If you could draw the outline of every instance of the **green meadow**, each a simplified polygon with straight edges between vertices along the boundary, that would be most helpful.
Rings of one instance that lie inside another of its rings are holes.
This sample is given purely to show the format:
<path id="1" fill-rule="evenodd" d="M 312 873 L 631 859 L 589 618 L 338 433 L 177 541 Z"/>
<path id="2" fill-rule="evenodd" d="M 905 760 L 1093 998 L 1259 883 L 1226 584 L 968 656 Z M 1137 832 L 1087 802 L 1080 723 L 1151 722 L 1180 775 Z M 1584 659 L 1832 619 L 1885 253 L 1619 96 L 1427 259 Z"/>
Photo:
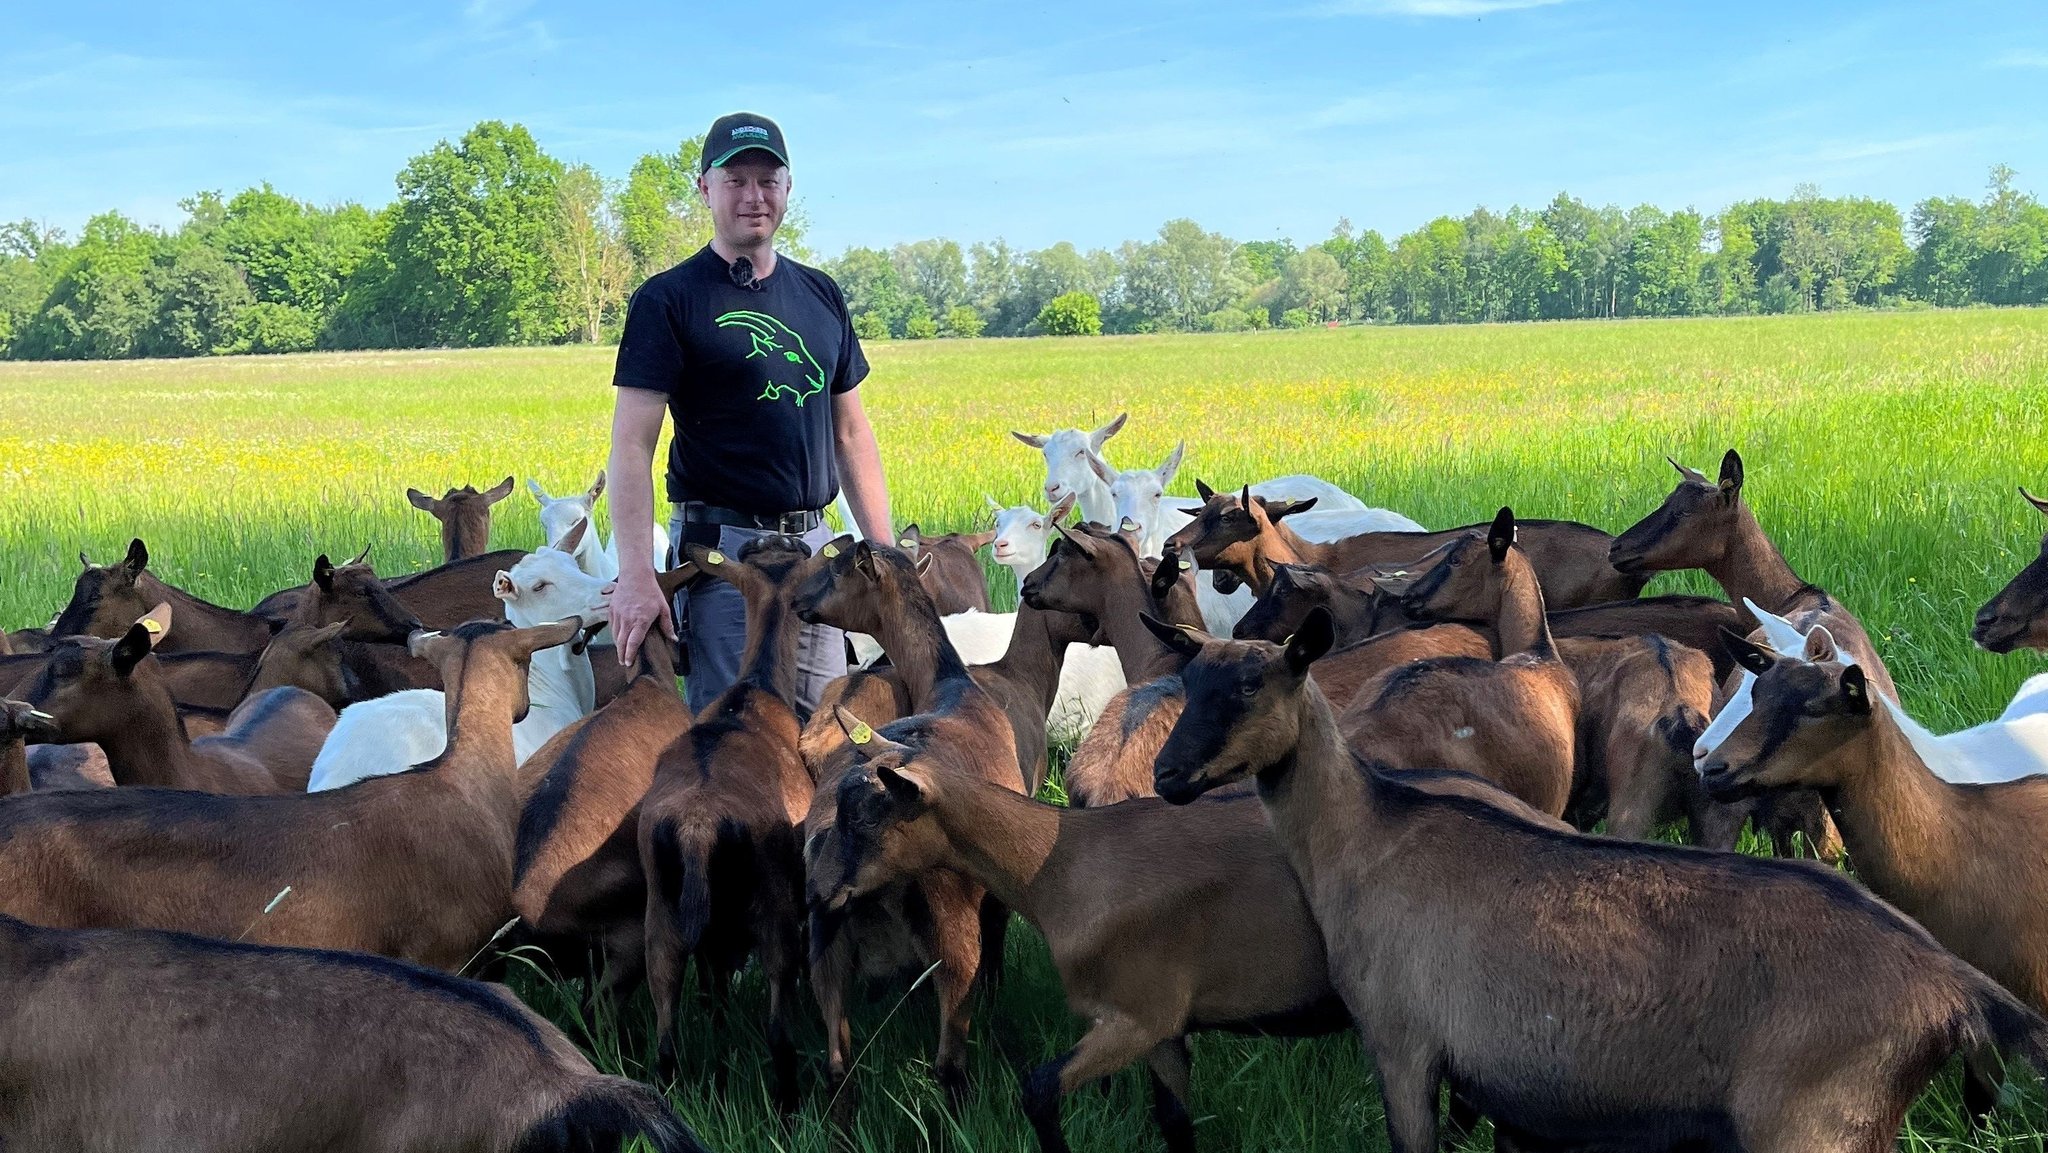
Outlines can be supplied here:
<path id="1" fill-rule="evenodd" d="M 1657 505 L 1676 479 L 1665 455 L 1711 473 L 1730 446 L 1745 456 L 1748 500 L 1801 577 L 1827 587 L 1863 619 L 1915 716 L 1941 731 L 1993 718 L 2041 658 L 1982 654 L 1966 638 L 1973 611 L 2036 551 L 2043 524 L 2013 486 L 2048 487 L 2048 310 L 1984 310 L 1730 319 L 1345 329 L 1229 335 L 905 342 L 875 345 L 864 397 L 879 432 L 898 522 L 962 529 L 986 520 L 984 492 L 1009 505 L 1038 495 L 1042 459 L 1007 435 L 1132 416 L 1108 452 L 1118 465 L 1156 464 L 1179 439 L 1189 446 L 1174 492 L 1311 472 L 1436 528 L 1487 519 L 1504 503 L 1525 516 L 1573 517 L 1617 532 Z M 351 556 L 367 545 L 380 572 L 425 568 L 439 555 L 435 522 L 406 503 L 403 491 L 520 478 L 492 525 L 496 547 L 540 543 L 527 477 L 558 493 L 587 485 L 607 454 L 610 349 L 546 348 L 0 366 L 0 627 L 43 625 L 67 599 L 81 551 L 105 561 L 142 536 L 158 575 L 207 599 L 238 606 L 305 579 L 315 553 Z M 1015 1097 L 1019 1070 L 1052 1057 L 1079 1035 L 1039 940 L 1013 932 L 1008 973 L 978 1014 L 973 1095 L 953 1114 L 924 1074 L 936 1028 L 928 992 L 880 991 L 856 1020 L 861 1093 L 852 1149 L 1032 1149 Z M 1379 1100 L 1351 1038 L 1300 1042 L 1210 1037 L 1197 1040 L 1194 1109 L 1205 1150 L 1384 1149 Z M 699 1014 L 688 1017 L 690 1072 L 676 1100 L 718 1150 L 832 1149 L 820 1091 L 789 1130 L 775 1123 L 764 1092 L 759 985 L 745 981 L 733 1016 L 735 1037 L 713 1039 Z M 1905 1148 L 2041 1150 L 2048 1119 L 2040 1086 L 2023 1074 L 1991 1133 L 1968 1133 L 1951 1071 L 1911 1116 Z M 644 997 L 618 1019 L 580 1020 L 574 989 L 545 981 L 512 958 L 513 984 L 587 1043 L 602 1065 L 637 1075 L 653 1065 Z M 1141 1072 L 1069 1101 L 1067 1133 L 1080 1151 L 1158 1148 Z M 1661 578 L 1649 591 L 1706 591 L 1696 575 Z M 814 1022 L 803 1043 L 823 1050 Z"/>

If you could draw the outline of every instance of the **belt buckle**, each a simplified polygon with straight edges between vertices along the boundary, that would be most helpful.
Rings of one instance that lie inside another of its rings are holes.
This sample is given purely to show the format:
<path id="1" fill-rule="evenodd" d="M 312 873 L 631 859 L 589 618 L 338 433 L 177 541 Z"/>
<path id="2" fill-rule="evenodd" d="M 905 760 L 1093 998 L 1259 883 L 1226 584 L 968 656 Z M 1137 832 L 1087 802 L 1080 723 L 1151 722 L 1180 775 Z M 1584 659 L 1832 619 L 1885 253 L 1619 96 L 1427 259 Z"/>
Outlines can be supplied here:
<path id="1" fill-rule="evenodd" d="M 778 515 L 778 532 L 786 535 L 801 536 L 808 530 L 803 524 L 803 513 L 784 513 Z"/>

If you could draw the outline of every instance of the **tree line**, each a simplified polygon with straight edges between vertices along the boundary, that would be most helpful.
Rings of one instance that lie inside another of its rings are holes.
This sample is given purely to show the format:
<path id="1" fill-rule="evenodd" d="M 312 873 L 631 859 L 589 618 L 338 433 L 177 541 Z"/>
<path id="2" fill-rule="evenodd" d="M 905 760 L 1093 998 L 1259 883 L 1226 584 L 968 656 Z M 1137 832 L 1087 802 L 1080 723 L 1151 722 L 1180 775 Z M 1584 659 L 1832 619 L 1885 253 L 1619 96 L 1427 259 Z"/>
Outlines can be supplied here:
<path id="1" fill-rule="evenodd" d="M 864 339 L 1234 330 L 1344 322 L 1425 323 L 1794 312 L 1859 307 L 2048 303 L 2048 208 L 1995 167 L 1982 198 L 1927 198 L 1906 214 L 1881 199 L 1824 196 L 1803 185 L 1788 199 L 1742 201 L 1711 215 L 1688 209 L 1595 207 L 1562 192 L 1544 207 L 1440 217 L 1392 240 L 1342 219 L 1322 242 L 1236 241 L 1183 218 L 1165 223 L 1154 238 L 1085 252 L 1064 241 L 1036 251 L 942 239 L 848 251 L 821 263 L 841 283 Z M 31 221 L 0 225 L 0 354 L 17 359 L 108 358 L 344 349 L 598 342 L 614 337 L 633 287 L 707 243 L 711 223 L 693 188 L 702 138 L 641 157 L 622 180 L 547 156 L 524 127 L 489 121 L 408 161 L 388 206 L 313 206 L 263 185 L 228 196 L 204 191 L 181 203 L 186 218 L 174 231 L 144 226 L 114 211 L 91 218 L 75 237 Z M 801 207 L 793 207 L 782 236 L 784 250 L 808 260 Z"/>

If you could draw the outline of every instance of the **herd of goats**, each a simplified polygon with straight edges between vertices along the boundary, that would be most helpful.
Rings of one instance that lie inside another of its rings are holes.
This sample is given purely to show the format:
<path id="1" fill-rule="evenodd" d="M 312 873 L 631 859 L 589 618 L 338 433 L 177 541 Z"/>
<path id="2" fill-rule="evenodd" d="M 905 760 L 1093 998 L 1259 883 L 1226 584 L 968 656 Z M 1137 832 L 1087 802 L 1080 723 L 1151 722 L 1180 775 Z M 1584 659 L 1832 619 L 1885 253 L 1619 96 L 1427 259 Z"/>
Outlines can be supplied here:
<path id="1" fill-rule="evenodd" d="M 1752 514 L 1736 452 L 1713 478 L 1687 467 L 1661 505 L 1624 533 L 1514 515 L 1435 533 L 1309 476 L 1167 498 L 1179 461 L 1118 471 L 1104 457 L 1117 422 L 1020 438 L 1046 455 L 1046 509 L 998 506 L 992 531 L 823 544 L 766 535 L 732 554 L 686 545 L 661 582 L 728 581 L 745 597 L 749 628 L 739 681 L 693 717 L 676 690 L 684 652 L 657 636 L 628 667 L 600 640 L 617 561 L 590 523 L 603 487 L 539 502 L 546 548 L 486 552 L 491 509 L 513 486 L 407 495 L 440 521 L 446 564 L 401 578 L 319 556 L 306 583 L 237 612 L 159 580 L 140 539 L 117 564 L 85 566 L 55 621 L 0 643 L 0 1066 L 0 1150 L 612 1151 L 637 1134 L 665 1153 L 703 1148 L 653 1087 L 599 1073 L 562 1032 L 498 985 L 462 977 L 510 939 L 540 947 L 594 999 L 653 994 L 661 1083 L 717 1056 L 676 1051 L 688 962 L 717 1036 L 733 979 L 751 960 L 765 979 L 770 1093 L 785 1114 L 798 1108 L 801 1065 L 792 1032 L 806 980 L 825 1025 L 825 1089 L 840 1120 L 851 1099 L 851 997 L 930 975 L 940 1004 L 935 1079 L 961 1092 L 975 991 L 997 975 L 1011 912 L 1042 934 L 1084 1036 L 1023 1078 L 1022 1109 L 1044 1150 L 1063 1150 L 1061 1098 L 1142 1059 L 1167 1148 L 1193 1150 L 1188 1034 L 1201 1029 L 1303 1035 L 1357 1028 L 1376 1072 L 1394 1150 L 1424 1153 L 1490 1119 L 1497 1149 L 1872 1151 L 1892 1148 L 1910 1103 L 1955 1055 L 1973 1118 L 1997 1107 L 2007 1056 L 2048 1068 L 2048 677 L 2035 677 L 1996 721 L 1941 735 L 1912 720 L 1859 620 L 1791 567 Z M 1977 615 L 1973 636 L 1987 650 L 2048 649 L 2048 540 L 2041 555 Z M 793 690 L 803 623 L 844 628 L 859 662 L 808 715 Z M 1655 572 L 1704 569 L 1726 598 L 1639 595 Z M 1041 802 L 1050 744 L 1074 735 L 1062 807 Z M 992 613 L 982 549 L 1018 578 L 1017 612 Z M 1774 841 L 1777 858 L 1732 851 L 1745 822 Z M 1649 839 L 1682 819 L 1692 846 Z"/>

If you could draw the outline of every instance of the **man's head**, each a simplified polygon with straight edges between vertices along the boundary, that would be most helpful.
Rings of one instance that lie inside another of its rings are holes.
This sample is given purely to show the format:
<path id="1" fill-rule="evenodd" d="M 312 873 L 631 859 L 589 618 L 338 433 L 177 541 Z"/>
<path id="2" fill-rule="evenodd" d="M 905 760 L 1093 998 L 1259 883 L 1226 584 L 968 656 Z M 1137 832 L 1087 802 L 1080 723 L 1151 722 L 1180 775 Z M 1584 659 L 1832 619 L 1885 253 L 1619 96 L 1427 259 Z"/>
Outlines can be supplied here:
<path id="1" fill-rule="evenodd" d="M 790 187 L 787 152 L 780 129 L 768 118 L 749 113 L 737 113 L 718 118 L 706 135 L 698 186 L 711 212 L 716 236 L 730 247 L 752 250 L 771 241 L 787 210 Z"/>

